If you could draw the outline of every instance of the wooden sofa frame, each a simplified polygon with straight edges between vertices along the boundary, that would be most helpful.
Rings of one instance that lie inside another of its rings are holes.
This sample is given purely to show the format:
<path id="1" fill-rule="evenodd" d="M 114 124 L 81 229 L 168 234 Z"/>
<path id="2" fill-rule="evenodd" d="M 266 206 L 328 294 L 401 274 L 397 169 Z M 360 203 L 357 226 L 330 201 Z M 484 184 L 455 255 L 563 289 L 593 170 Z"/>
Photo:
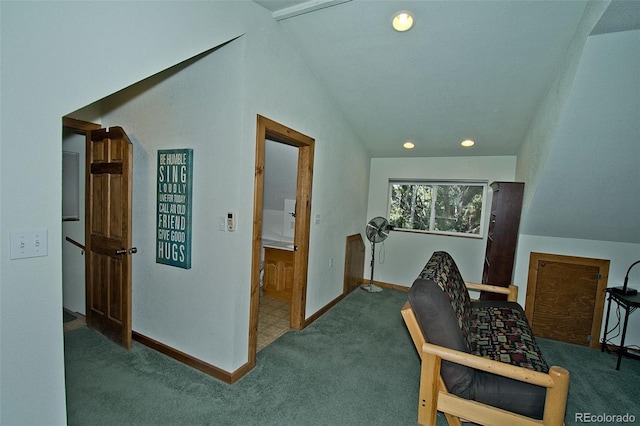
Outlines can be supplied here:
<path id="1" fill-rule="evenodd" d="M 401 310 L 405 322 L 421 359 L 418 416 L 418 423 L 429 426 L 436 425 L 437 410 L 444 413 L 450 426 L 460 426 L 462 419 L 484 425 L 528 425 L 563 425 L 566 408 L 570 374 L 565 368 L 552 366 L 547 374 L 435 345 L 426 342 L 409 301 L 408 300 Z M 443 380 L 440 375 L 441 360 L 445 360 L 547 388 L 543 420 L 537 420 L 448 393 Z M 475 283 L 465 282 L 468 290 L 506 294 L 508 301 L 517 301 L 518 287 L 511 284 L 508 288 Z"/>

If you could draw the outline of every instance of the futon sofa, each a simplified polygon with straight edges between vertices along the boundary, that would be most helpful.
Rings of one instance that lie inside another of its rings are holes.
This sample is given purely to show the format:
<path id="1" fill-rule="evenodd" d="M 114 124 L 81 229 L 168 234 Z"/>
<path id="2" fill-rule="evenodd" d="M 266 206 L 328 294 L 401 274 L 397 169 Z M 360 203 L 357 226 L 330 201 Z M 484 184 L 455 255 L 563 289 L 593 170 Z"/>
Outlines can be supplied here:
<path id="1" fill-rule="evenodd" d="M 508 288 L 464 282 L 453 259 L 447 252 L 440 251 L 433 254 L 408 292 L 408 301 L 402 309 L 402 314 L 421 359 L 420 388 L 418 411 L 418 423 L 435 426 L 437 411 L 443 411 L 450 425 L 460 424 L 461 419 L 481 424 L 509 425 L 520 424 L 563 425 L 569 382 L 569 372 L 560 366 L 549 368 L 536 342 L 523 310 L 517 302 L 517 287 L 512 285 Z M 480 300 L 472 302 L 468 289 L 507 294 L 507 301 Z"/>

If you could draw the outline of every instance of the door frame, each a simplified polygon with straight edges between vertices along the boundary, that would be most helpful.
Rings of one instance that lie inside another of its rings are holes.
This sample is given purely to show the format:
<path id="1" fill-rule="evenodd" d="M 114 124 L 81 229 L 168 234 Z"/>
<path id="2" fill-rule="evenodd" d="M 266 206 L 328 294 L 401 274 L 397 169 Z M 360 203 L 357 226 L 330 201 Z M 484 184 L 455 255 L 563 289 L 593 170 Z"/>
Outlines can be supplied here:
<path id="1" fill-rule="evenodd" d="M 84 121 L 75 119 L 68 117 L 63 117 L 62 122 L 62 126 L 72 131 L 77 134 L 82 135 L 86 137 L 88 133 L 92 130 L 97 130 L 103 127 L 99 124 Z"/>
<path id="2" fill-rule="evenodd" d="M 254 182 L 254 201 L 251 276 L 250 314 L 249 325 L 249 365 L 254 366 L 256 361 L 260 289 L 260 265 L 261 261 L 264 185 L 265 155 L 265 143 L 266 139 L 293 146 L 298 148 L 295 227 L 294 244 L 297 248 L 294 252 L 294 279 L 292 291 L 290 314 L 290 327 L 297 330 L 301 330 L 307 325 L 305 319 L 310 226 L 311 214 L 311 199 L 315 140 L 312 138 L 265 117 L 257 115 L 255 175 Z"/>
<path id="3" fill-rule="evenodd" d="M 530 324 L 533 325 L 533 318 L 535 306 L 535 299 L 537 287 L 538 271 L 537 264 L 542 261 L 599 267 L 599 275 L 596 292 L 591 331 L 592 340 L 588 343 L 590 348 L 600 348 L 600 338 L 602 322 L 604 312 L 605 296 L 605 290 L 608 285 L 609 260 L 552 254 L 535 252 L 531 252 L 530 257 L 525 306 L 525 314 Z"/>
<path id="4" fill-rule="evenodd" d="M 85 139 L 85 145 L 91 131 L 100 129 L 102 126 L 99 124 L 80 120 L 69 117 L 62 117 L 62 127 L 76 134 L 83 136 Z M 85 295 L 85 317 L 88 309 L 86 297 L 87 292 L 88 292 L 86 276 L 85 277 L 84 287 Z M 81 194 L 81 202 L 86 202 L 86 188 L 85 193 Z M 85 241 L 81 243 L 81 249 L 85 251 L 86 236 L 85 234 Z M 85 172 L 85 176 L 81 176 L 78 178 L 86 181 L 86 169 Z M 86 149 L 85 152 L 85 158 L 80 160 L 86 162 Z M 86 214 L 86 210 L 85 213 L 85 217 L 80 220 L 85 222 Z M 85 223 L 85 229 L 86 227 L 86 221 Z M 84 233 L 86 234 L 86 228 Z"/>

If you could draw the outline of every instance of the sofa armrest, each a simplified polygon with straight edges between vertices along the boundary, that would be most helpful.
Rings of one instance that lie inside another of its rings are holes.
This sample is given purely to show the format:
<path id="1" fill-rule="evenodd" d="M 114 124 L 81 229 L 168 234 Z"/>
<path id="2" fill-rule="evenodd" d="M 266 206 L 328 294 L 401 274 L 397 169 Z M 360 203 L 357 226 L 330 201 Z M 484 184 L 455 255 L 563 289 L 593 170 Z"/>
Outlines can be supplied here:
<path id="1" fill-rule="evenodd" d="M 517 302 L 518 291 L 518 287 L 515 285 L 510 285 L 507 287 L 502 287 L 493 285 L 476 283 L 464 281 L 468 290 L 482 291 L 507 295 L 507 300 L 513 302 Z"/>
<path id="2" fill-rule="evenodd" d="M 431 344 L 425 341 L 410 303 L 406 302 L 401 311 L 402 315 L 421 359 L 420 387 L 419 396 L 418 423 L 425 425 L 435 425 L 437 411 L 442 411 L 446 416 L 450 424 L 460 424 L 460 418 L 483 424 L 538 425 L 563 425 L 569 386 L 569 372 L 561 367 L 553 366 L 547 374 L 519 367 Z M 536 420 L 514 413 L 474 401 L 464 399 L 448 393 L 445 385 L 440 376 L 440 368 L 442 359 L 448 361 L 546 388 L 545 407 L 542 421 Z"/>
<path id="3" fill-rule="evenodd" d="M 441 360 L 445 360 L 506 377 L 546 388 L 545 406 L 542 425 L 563 425 L 567 402 L 570 373 L 565 369 L 558 366 L 552 366 L 547 374 L 465 353 L 434 345 L 425 342 L 422 346 L 423 360 L 421 379 L 431 380 L 429 377 L 439 372 Z M 447 409 L 450 414 L 457 415 L 482 424 L 496 422 L 500 424 L 532 424 L 539 423 L 523 416 L 475 403 L 474 411 L 476 416 L 469 418 L 469 401 L 449 394 L 444 395 L 432 385 L 426 386 L 434 392 L 424 396 L 432 401 L 435 406 Z"/>

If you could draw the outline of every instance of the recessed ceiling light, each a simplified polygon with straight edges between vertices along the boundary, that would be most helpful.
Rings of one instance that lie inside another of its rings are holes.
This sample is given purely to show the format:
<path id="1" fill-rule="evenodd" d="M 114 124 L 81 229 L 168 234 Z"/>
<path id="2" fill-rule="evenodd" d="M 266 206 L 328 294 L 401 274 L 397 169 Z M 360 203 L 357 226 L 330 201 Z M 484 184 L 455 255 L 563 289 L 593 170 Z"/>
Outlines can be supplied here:
<path id="1" fill-rule="evenodd" d="M 403 147 L 406 149 L 413 149 L 415 146 L 415 144 L 411 142 L 408 141 L 403 144 Z"/>
<path id="2" fill-rule="evenodd" d="M 402 32 L 409 30 L 413 24 L 413 17 L 409 12 L 405 11 L 400 11 L 393 16 L 392 23 L 393 28 L 397 31 Z"/>
<path id="3" fill-rule="evenodd" d="M 474 145 L 476 143 L 472 140 L 469 139 L 462 141 L 461 144 L 463 147 L 470 147 Z"/>

